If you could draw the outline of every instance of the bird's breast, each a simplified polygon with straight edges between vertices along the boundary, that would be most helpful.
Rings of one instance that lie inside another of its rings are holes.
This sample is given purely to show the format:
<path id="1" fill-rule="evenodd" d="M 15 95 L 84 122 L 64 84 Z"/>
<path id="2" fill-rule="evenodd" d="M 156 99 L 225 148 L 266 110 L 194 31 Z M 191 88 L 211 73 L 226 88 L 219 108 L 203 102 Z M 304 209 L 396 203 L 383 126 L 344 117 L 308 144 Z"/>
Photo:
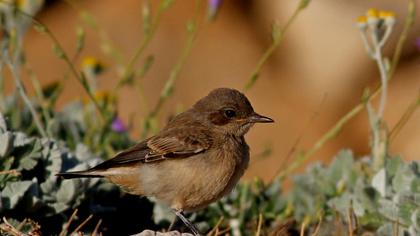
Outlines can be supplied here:
<path id="1" fill-rule="evenodd" d="M 249 154 L 248 147 L 245 142 L 241 143 L 236 141 L 226 141 L 217 148 L 213 147 L 204 152 L 188 158 L 180 159 L 167 160 L 154 164 L 143 165 L 141 172 L 141 176 L 146 196 L 153 196 L 169 205 L 173 208 L 189 211 L 195 210 L 204 207 L 220 198 L 231 191 L 243 174 L 249 163 Z"/>

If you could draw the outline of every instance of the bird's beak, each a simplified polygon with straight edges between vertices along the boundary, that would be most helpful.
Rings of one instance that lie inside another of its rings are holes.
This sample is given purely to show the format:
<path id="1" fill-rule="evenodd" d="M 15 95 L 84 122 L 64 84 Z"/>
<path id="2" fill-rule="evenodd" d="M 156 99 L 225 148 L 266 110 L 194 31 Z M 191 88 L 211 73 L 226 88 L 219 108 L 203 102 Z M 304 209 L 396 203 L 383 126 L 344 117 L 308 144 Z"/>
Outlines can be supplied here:
<path id="1" fill-rule="evenodd" d="M 274 120 L 268 117 L 260 115 L 254 112 L 248 119 L 249 122 L 254 123 L 273 123 L 274 121 Z"/>

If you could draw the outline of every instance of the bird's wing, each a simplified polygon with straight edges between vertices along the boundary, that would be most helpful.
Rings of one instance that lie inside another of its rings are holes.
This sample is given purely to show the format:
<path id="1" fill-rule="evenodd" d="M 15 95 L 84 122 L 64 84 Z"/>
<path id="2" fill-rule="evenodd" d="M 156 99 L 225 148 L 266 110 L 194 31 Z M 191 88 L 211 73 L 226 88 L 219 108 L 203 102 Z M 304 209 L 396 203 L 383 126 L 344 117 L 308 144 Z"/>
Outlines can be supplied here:
<path id="1" fill-rule="evenodd" d="M 147 145 L 151 151 L 145 156 L 145 162 L 150 162 L 155 160 L 159 160 L 167 158 L 176 158 L 183 157 L 183 158 L 200 153 L 206 150 L 211 147 L 212 141 L 211 136 L 208 130 L 201 129 L 194 127 L 196 128 L 181 129 L 169 130 L 148 140 Z"/>
<path id="2" fill-rule="evenodd" d="M 206 151 L 212 144 L 212 140 L 208 130 L 189 127 L 191 128 L 180 128 L 163 131 L 159 134 L 143 141 L 128 149 L 119 153 L 113 158 L 102 163 L 97 166 L 92 168 L 92 170 L 102 170 L 114 167 L 135 163 L 148 163 L 165 160 L 171 158 L 184 158 Z"/>

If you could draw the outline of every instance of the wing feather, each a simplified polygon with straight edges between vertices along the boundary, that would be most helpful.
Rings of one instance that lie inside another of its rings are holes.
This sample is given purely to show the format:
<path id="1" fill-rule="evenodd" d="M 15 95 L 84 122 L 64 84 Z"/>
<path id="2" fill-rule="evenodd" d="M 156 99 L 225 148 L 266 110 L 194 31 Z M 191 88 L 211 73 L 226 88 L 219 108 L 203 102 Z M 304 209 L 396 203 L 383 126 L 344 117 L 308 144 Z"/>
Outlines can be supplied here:
<path id="1" fill-rule="evenodd" d="M 208 130 L 201 128 L 191 127 L 189 128 L 175 128 L 164 131 L 157 135 L 145 140 L 126 150 L 119 153 L 113 158 L 102 163 L 91 169 L 94 170 L 102 170 L 120 166 L 124 166 L 136 163 L 148 163 L 165 160 L 165 159 L 180 158 L 185 158 L 205 151 L 212 145 L 213 141 Z"/>

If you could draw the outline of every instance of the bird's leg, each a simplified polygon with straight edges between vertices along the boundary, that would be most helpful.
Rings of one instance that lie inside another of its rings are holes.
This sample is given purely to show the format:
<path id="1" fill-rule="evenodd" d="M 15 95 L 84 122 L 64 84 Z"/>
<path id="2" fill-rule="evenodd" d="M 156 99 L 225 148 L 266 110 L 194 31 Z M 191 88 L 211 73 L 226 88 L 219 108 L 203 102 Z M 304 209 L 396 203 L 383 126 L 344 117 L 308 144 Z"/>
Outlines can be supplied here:
<path id="1" fill-rule="evenodd" d="M 182 214 L 182 210 L 173 209 L 173 211 L 183 222 L 192 232 L 195 236 L 202 236 L 201 234 L 195 226 Z"/>

